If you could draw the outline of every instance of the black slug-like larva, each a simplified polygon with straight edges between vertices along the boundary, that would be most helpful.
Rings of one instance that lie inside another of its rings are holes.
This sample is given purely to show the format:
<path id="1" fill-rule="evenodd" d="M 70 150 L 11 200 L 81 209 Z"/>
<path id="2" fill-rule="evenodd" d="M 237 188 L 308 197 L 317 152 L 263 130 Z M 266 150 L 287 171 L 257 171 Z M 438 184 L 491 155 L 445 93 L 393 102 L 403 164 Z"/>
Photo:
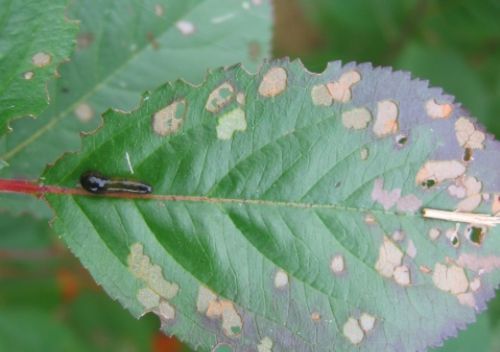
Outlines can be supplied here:
<path id="1" fill-rule="evenodd" d="M 98 172 L 94 171 L 87 171 L 80 176 L 80 183 L 83 188 L 89 192 L 98 194 L 102 194 L 108 192 L 123 192 L 144 194 L 148 194 L 152 192 L 152 187 L 145 183 L 133 180 L 113 179 L 104 176 Z"/>

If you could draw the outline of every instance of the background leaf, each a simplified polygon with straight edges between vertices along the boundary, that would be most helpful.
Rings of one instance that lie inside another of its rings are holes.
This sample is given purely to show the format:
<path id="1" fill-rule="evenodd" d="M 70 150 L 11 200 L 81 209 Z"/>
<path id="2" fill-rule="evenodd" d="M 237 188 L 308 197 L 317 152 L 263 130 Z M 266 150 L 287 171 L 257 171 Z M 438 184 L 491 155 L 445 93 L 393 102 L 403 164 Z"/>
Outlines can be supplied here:
<path id="1" fill-rule="evenodd" d="M 37 179 L 47 163 L 53 162 L 62 152 L 79 149 L 79 131 L 92 131 L 99 123 L 101 113 L 111 106 L 128 110 L 137 104 L 142 93 L 166 81 L 180 78 L 200 83 L 208 68 L 241 62 L 249 69 L 255 70 L 262 58 L 268 56 L 271 26 L 270 5 L 268 1 L 250 2 L 239 2 L 231 0 L 191 0 L 185 1 L 163 0 L 119 0 L 99 2 L 87 0 L 77 0 L 71 8 L 69 16 L 81 21 L 77 50 L 69 63 L 61 67 L 61 79 L 51 86 L 53 100 L 49 109 L 36 121 L 18 121 L 14 125 L 16 131 L 0 140 L 0 158 L 8 162 L 10 167 L 0 170 L 0 177 Z M 11 212 L 29 211 L 44 219 L 50 213 L 43 204 L 26 197 L 12 196 L 0 196 L 0 208 L 6 208 Z"/>
<path id="2" fill-rule="evenodd" d="M 77 30 L 77 25 L 67 20 L 65 16 L 66 0 L 17 1 L 13 0 L 0 0 L 1 13 L 0 18 L 0 135 L 8 131 L 9 120 L 26 116 L 36 117 L 47 107 L 49 98 L 47 94 L 47 83 L 55 78 L 58 65 L 67 59 L 74 44 L 74 40 Z"/>
<path id="3" fill-rule="evenodd" d="M 485 237 L 473 243 L 470 236 L 471 225 L 421 219 L 420 207 L 455 210 L 460 202 L 448 188 L 457 189 L 473 177 L 489 197 L 480 200 L 474 211 L 490 213 L 500 181 L 488 169 L 498 155 L 498 144 L 472 124 L 465 131 L 476 134 L 476 145 L 455 133 L 456 125 L 468 120 L 466 112 L 449 97 L 404 73 L 362 65 L 332 63 L 320 76 L 306 72 L 300 63 L 277 62 L 266 64 L 255 77 L 238 67 L 213 72 L 199 88 L 177 81 L 145 96 L 142 106 L 129 114 L 112 111 L 106 114 L 104 128 L 84 139 L 82 152 L 66 156 L 45 173 L 46 183 L 72 187 L 86 170 L 98 170 L 106 175 L 149 182 L 155 190 L 155 195 L 130 199 L 59 195 L 46 196 L 57 215 L 55 227 L 98 282 L 136 316 L 152 311 L 160 316 L 163 330 L 204 349 L 217 348 L 218 343 L 230 344 L 237 351 L 271 343 L 275 349 L 321 350 L 333 343 L 340 350 L 358 349 L 366 351 L 393 350 L 421 350 L 438 344 L 471 321 L 493 295 L 499 278 L 491 263 L 496 263 L 497 229 L 485 229 Z M 449 161 L 456 174 L 443 178 L 430 161 Z M 390 249 L 396 253 L 393 266 L 383 259 Z M 473 160 L 463 161 L 465 147 L 472 148 Z M 456 275 L 438 275 L 442 269 L 460 273 Z M 128 153 L 133 168 L 123 165 Z M 439 230 L 440 237 L 433 240 L 429 234 Z M 153 285 L 166 279 L 163 289 Z M 427 171 L 437 177 L 422 176 Z"/>

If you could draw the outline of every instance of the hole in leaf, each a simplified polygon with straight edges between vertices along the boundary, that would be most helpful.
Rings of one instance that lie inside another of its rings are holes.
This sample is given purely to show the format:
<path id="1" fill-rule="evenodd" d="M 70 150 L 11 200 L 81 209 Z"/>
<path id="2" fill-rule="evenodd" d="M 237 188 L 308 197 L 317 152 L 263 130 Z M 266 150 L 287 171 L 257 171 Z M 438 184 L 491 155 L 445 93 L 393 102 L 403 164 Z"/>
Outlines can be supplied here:
<path id="1" fill-rule="evenodd" d="M 397 135 L 395 139 L 396 142 L 399 147 L 403 147 L 408 141 L 408 136 L 404 134 L 399 134 L 401 135 Z"/>
<path id="2" fill-rule="evenodd" d="M 485 232 L 484 228 L 473 226 L 469 226 L 467 229 L 467 236 L 470 240 L 472 242 L 478 245 L 481 245 L 483 241 L 485 236 Z"/>
<path id="3" fill-rule="evenodd" d="M 428 179 L 423 182 L 422 183 L 422 187 L 429 189 L 436 185 L 436 180 L 432 179 Z"/>
<path id="4" fill-rule="evenodd" d="M 472 160 L 473 153 L 472 148 L 465 148 L 464 153 L 463 160 L 466 162 L 468 162 Z"/>

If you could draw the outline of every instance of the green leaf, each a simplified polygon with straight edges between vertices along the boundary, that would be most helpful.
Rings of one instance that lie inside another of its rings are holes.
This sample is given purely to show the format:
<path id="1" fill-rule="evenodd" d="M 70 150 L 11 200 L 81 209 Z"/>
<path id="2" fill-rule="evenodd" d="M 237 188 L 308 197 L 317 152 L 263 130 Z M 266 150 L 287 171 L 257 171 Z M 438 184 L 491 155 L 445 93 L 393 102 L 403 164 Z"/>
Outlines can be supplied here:
<path id="1" fill-rule="evenodd" d="M 64 14 L 68 0 L 50 0 L 30 1 L 0 0 L 1 11 L 0 20 L 0 136 L 9 130 L 9 120 L 26 116 L 36 117 L 47 107 L 49 100 L 47 93 L 47 83 L 55 78 L 58 65 L 67 59 L 74 44 L 73 40 L 77 31 L 77 25 L 67 20 Z"/>
<path id="2" fill-rule="evenodd" d="M 102 129 L 84 138 L 81 152 L 65 156 L 44 174 L 46 183 L 74 189 L 45 196 L 56 213 L 55 228 L 99 283 L 136 317 L 150 310 L 160 316 L 163 331 L 204 349 L 245 351 L 251 349 L 318 351 L 334 349 L 341 351 L 420 351 L 436 346 L 472 321 L 499 284 L 499 229 L 483 225 L 498 208 L 499 178 L 492 168 L 498 159 L 499 145 L 478 126 L 452 98 L 405 73 L 363 65 L 331 63 L 322 74 L 308 73 L 299 62 L 278 61 L 265 64 L 256 76 L 239 67 L 215 70 L 200 87 L 176 80 L 145 96 L 141 105 L 130 113 L 107 111 Z M 104 184 L 126 191 L 95 196 L 73 186 L 91 169 L 109 178 Z M 154 194 L 130 194 L 123 179 L 152 185 Z M 444 220 L 423 219 L 422 208 L 445 210 Z M 486 213 L 471 226 L 465 212 Z M 452 221 L 456 209 L 464 224 Z"/>
<path id="3" fill-rule="evenodd" d="M 0 159 L 7 161 L 10 166 L 1 171 L 1 177 L 8 178 L 18 177 L 34 179 L 38 178 L 47 164 L 54 161 L 63 152 L 78 149 L 80 143 L 79 132 L 93 130 L 100 122 L 100 114 L 110 106 L 128 110 L 137 105 L 143 92 L 169 80 L 181 78 L 194 82 L 201 82 L 208 68 L 241 62 L 249 69 L 255 70 L 261 59 L 269 54 L 271 27 L 270 4 L 266 1 L 252 3 L 229 0 L 191 0 L 187 1 L 167 0 L 117 0 L 101 2 L 78 0 L 68 15 L 81 21 L 77 50 L 70 63 L 61 67 L 61 78 L 51 88 L 54 97 L 52 106 L 36 121 L 20 121 L 15 124 L 16 131 L 0 141 Z M 29 204 L 35 202 L 24 197 L 4 197 L 0 202 L 0 206 L 14 212 L 25 211 Z M 38 204 L 28 206 L 41 217 L 48 213 Z"/>

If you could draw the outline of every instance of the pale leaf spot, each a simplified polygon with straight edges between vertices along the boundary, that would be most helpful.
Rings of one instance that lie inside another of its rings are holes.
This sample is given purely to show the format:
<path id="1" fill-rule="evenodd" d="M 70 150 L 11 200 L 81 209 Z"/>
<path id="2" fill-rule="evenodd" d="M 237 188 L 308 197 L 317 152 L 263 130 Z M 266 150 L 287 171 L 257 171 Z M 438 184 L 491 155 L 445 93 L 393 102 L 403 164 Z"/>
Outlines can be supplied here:
<path id="1" fill-rule="evenodd" d="M 437 228 L 431 228 L 429 231 L 429 236 L 433 241 L 437 239 L 440 235 L 440 230 Z"/>
<path id="2" fill-rule="evenodd" d="M 417 253 L 417 249 L 413 241 L 410 239 L 408 242 L 407 248 L 406 252 L 409 257 L 414 258 L 416 257 Z"/>
<path id="3" fill-rule="evenodd" d="M 362 148 L 360 151 L 360 156 L 361 160 L 367 160 L 369 155 L 369 150 L 366 148 Z"/>
<path id="4" fill-rule="evenodd" d="M 75 108 L 74 112 L 77 117 L 80 121 L 85 123 L 91 121 L 94 116 L 94 111 L 90 105 L 86 103 L 81 103 Z"/>
<path id="5" fill-rule="evenodd" d="M 493 198 L 492 202 L 492 206 L 491 211 L 493 215 L 500 215 L 500 194 L 494 194 L 492 198 Z"/>
<path id="6" fill-rule="evenodd" d="M 176 24 L 177 29 L 184 35 L 186 36 L 190 35 L 194 33 L 196 29 L 193 23 L 189 21 L 183 20 L 179 21 Z"/>
<path id="7" fill-rule="evenodd" d="M 345 265 L 344 258 L 342 255 L 337 255 L 333 257 L 331 261 L 330 266 L 331 269 L 334 274 L 338 274 L 342 273 L 345 269 Z"/>
<path id="8" fill-rule="evenodd" d="M 376 319 L 375 318 L 375 317 L 367 313 L 363 313 L 359 319 L 361 327 L 366 333 L 372 330 L 375 324 Z"/>
<path id="9" fill-rule="evenodd" d="M 369 213 L 365 215 L 364 219 L 365 223 L 369 225 L 373 225 L 376 224 L 376 219 L 373 214 Z"/>
<path id="10" fill-rule="evenodd" d="M 247 127 L 246 116 L 244 111 L 240 108 L 237 108 L 223 115 L 218 119 L 218 123 L 216 129 L 217 133 L 217 137 L 222 140 L 230 140 L 233 136 L 236 131 L 245 131 Z"/>
<path id="11" fill-rule="evenodd" d="M 470 196 L 458 203 L 457 207 L 457 211 L 462 212 L 470 212 L 476 209 L 480 204 L 482 200 L 482 198 L 481 194 L 477 194 Z"/>
<path id="12" fill-rule="evenodd" d="M 383 137 L 392 134 L 396 133 L 399 129 L 398 118 L 399 113 L 397 104 L 390 100 L 386 100 L 378 102 L 377 112 L 375 122 L 373 129 L 374 132 L 377 137 Z"/>
<path id="13" fill-rule="evenodd" d="M 398 230 L 394 232 L 392 236 L 392 240 L 398 242 L 402 241 L 405 237 L 405 233 L 402 231 Z"/>
<path id="14" fill-rule="evenodd" d="M 384 210 L 388 210 L 397 203 L 401 195 L 401 189 L 396 189 L 389 191 L 383 189 L 384 183 L 383 179 L 379 178 L 374 181 L 374 186 L 371 194 L 371 198 L 376 202 L 383 206 Z"/>
<path id="15" fill-rule="evenodd" d="M 43 52 L 39 52 L 32 56 L 32 63 L 36 66 L 41 68 L 50 64 L 51 60 L 51 56 L 48 54 Z"/>
<path id="16" fill-rule="evenodd" d="M 429 267 L 422 265 L 419 268 L 419 269 L 422 273 L 427 274 L 431 273 L 432 271 Z"/>
<path id="17" fill-rule="evenodd" d="M 402 212 L 414 213 L 418 210 L 419 210 L 422 204 L 422 201 L 416 196 L 412 194 L 408 195 L 400 198 L 397 202 L 397 209 Z"/>
<path id="18" fill-rule="evenodd" d="M 389 278 L 393 276 L 395 268 L 401 265 L 403 257 L 403 253 L 388 237 L 384 236 L 383 242 L 379 250 L 379 254 L 378 259 L 375 266 L 376 270 L 383 276 Z"/>
<path id="19" fill-rule="evenodd" d="M 456 265 L 447 266 L 440 263 L 436 263 L 433 276 L 433 281 L 437 288 L 455 295 L 461 294 L 466 292 L 468 288 L 469 284 L 467 277 L 463 268 Z"/>
<path id="20" fill-rule="evenodd" d="M 321 315 L 317 312 L 313 312 L 311 315 L 311 320 L 315 322 L 319 322 L 321 319 Z"/>
<path id="21" fill-rule="evenodd" d="M 352 317 L 350 317 L 344 325 L 343 328 L 343 333 L 346 338 L 353 344 L 356 345 L 360 343 L 363 339 L 364 337 L 364 333 L 359 324 L 358 320 L 357 320 Z"/>
<path id="22" fill-rule="evenodd" d="M 264 337 L 260 342 L 257 347 L 258 352 L 272 352 L 273 342 L 270 337 Z"/>
<path id="23" fill-rule="evenodd" d="M 246 100 L 245 95 L 245 94 L 241 92 L 237 94 L 236 99 L 239 105 L 242 106 L 244 105 Z"/>
<path id="24" fill-rule="evenodd" d="M 158 311 L 156 312 L 160 317 L 163 321 L 166 321 L 175 319 L 175 309 L 166 301 L 162 301 L 159 305 Z"/>
<path id="25" fill-rule="evenodd" d="M 481 282 L 479 277 L 476 277 L 470 282 L 469 286 L 471 291 L 475 292 L 479 290 L 481 286 Z"/>
<path id="26" fill-rule="evenodd" d="M 456 179 L 454 184 L 448 187 L 448 193 L 451 195 L 463 200 L 457 204 L 457 211 L 470 212 L 477 208 L 480 204 L 483 198 L 481 191 L 482 187 L 482 183 L 474 177 L 470 176 L 463 176 Z"/>
<path id="27" fill-rule="evenodd" d="M 456 184 L 453 184 L 448 187 L 448 193 L 452 196 L 461 199 L 465 197 L 467 193 L 465 187 L 461 186 L 457 186 Z"/>
<path id="28" fill-rule="evenodd" d="M 312 87 L 311 93 L 311 97 L 314 105 L 323 106 L 330 106 L 332 103 L 333 99 L 325 85 L 317 85 Z"/>
<path id="29" fill-rule="evenodd" d="M 177 295 L 179 288 L 177 284 L 166 281 L 161 269 L 158 265 L 153 265 L 151 262 L 149 257 L 143 253 L 143 247 L 141 243 L 136 243 L 131 246 L 131 251 L 127 259 L 129 269 L 135 277 L 145 282 L 149 288 L 165 299 L 171 299 Z"/>
<path id="30" fill-rule="evenodd" d="M 396 283 L 402 286 L 408 286 L 411 284 L 410 273 L 409 268 L 405 265 L 401 265 L 403 266 L 396 267 L 394 271 L 394 279 Z"/>
<path id="31" fill-rule="evenodd" d="M 449 118 L 453 110 L 453 108 L 451 104 L 444 103 L 442 104 L 437 103 L 435 99 L 431 99 L 426 102 L 426 111 L 429 117 L 430 117 L 434 119 L 444 119 Z"/>
<path id="32" fill-rule="evenodd" d="M 460 117 L 455 124 L 456 137 L 460 146 L 466 148 L 477 149 L 481 149 L 485 148 L 483 144 L 486 138 L 484 133 L 476 129 L 473 123 L 468 119 L 464 117 Z"/>
<path id="33" fill-rule="evenodd" d="M 199 288 L 197 300 L 197 308 L 198 312 L 203 313 L 207 312 L 207 311 L 209 307 L 210 303 L 214 302 L 217 300 L 217 296 L 210 290 L 204 286 L 200 286 Z"/>
<path id="34" fill-rule="evenodd" d="M 234 88 L 229 82 L 225 82 L 219 86 L 212 91 L 209 96 L 206 103 L 205 108 L 210 112 L 215 113 L 219 111 L 231 101 L 234 95 Z"/>
<path id="35" fill-rule="evenodd" d="M 488 273 L 496 269 L 500 269 L 500 256 L 488 255 L 490 256 L 479 256 L 472 254 L 468 254 L 463 253 L 459 257 L 457 261 L 458 264 L 471 270 L 477 272 Z"/>
<path id="36" fill-rule="evenodd" d="M 158 306 L 159 306 L 160 302 L 160 296 L 152 290 L 151 289 L 146 287 L 147 288 L 143 288 L 138 291 L 137 296 L 138 301 L 142 304 L 146 311 L 149 311 Z"/>
<path id="37" fill-rule="evenodd" d="M 271 67 L 263 77 L 258 89 L 259 94 L 265 97 L 273 97 L 278 95 L 285 91 L 287 84 L 287 73 L 285 69 L 281 67 Z"/>
<path id="38" fill-rule="evenodd" d="M 430 161 L 426 162 L 422 168 L 418 172 L 416 176 L 416 184 L 419 184 L 429 188 L 428 181 L 433 180 L 433 185 L 444 181 L 450 179 L 454 179 L 464 174 L 466 170 L 465 166 L 460 162 L 456 160 L 447 160 L 445 161 Z"/>
<path id="39" fill-rule="evenodd" d="M 358 108 L 348 111 L 342 113 L 342 121 L 343 125 L 347 128 L 357 129 L 357 130 L 366 128 L 371 120 L 372 119 L 371 114 L 369 110 L 365 108 Z"/>
<path id="40" fill-rule="evenodd" d="M 280 269 L 280 270 L 277 271 L 274 278 L 274 284 L 276 288 L 281 289 L 285 288 L 287 286 L 289 282 L 289 278 L 287 273 Z"/>
<path id="41" fill-rule="evenodd" d="M 457 298 L 460 304 L 471 307 L 472 308 L 476 308 L 476 302 L 474 296 L 471 292 L 468 292 L 466 293 L 459 294 L 458 293 Z"/>
<path id="42" fill-rule="evenodd" d="M 163 5 L 161 4 L 156 4 L 154 8 L 155 15 L 159 17 L 160 17 L 164 16 L 165 12 L 165 9 Z"/>
<path id="43" fill-rule="evenodd" d="M 26 80 L 30 80 L 34 78 L 35 74 L 33 71 L 28 71 L 23 74 L 23 78 Z"/>
<path id="44" fill-rule="evenodd" d="M 226 336 L 231 337 L 239 336 L 241 333 L 243 325 L 240 315 L 237 312 L 232 302 L 226 301 L 221 301 L 222 309 L 222 325 L 223 331 Z"/>
<path id="45" fill-rule="evenodd" d="M 157 112 L 153 116 L 152 123 L 154 131 L 161 136 L 165 136 L 170 135 L 178 131 L 182 125 L 185 117 L 187 108 L 185 100 L 177 100 Z"/>
<path id="46" fill-rule="evenodd" d="M 329 92 L 331 96 L 334 100 L 342 103 L 346 103 L 352 99 L 352 86 L 361 80 L 361 75 L 356 71 L 352 70 L 345 73 L 336 81 L 326 85 Z"/>

